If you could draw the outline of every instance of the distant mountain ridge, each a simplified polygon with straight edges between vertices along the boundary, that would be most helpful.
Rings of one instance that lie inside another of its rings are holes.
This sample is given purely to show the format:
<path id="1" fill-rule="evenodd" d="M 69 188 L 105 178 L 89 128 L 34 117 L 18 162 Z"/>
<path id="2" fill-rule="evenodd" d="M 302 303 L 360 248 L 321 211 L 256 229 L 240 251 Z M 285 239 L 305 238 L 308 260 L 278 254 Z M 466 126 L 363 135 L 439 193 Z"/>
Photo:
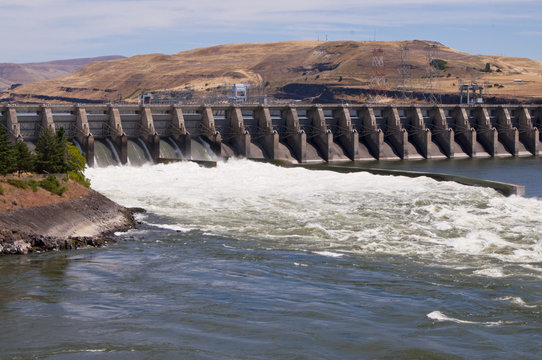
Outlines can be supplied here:
<path id="1" fill-rule="evenodd" d="M 72 74 L 89 63 L 108 61 L 126 58 L 117 54 L 112 56 L 105 56 L 86 58 L 80 58 L 31 63 L 0 63 L 0 90 L 4 90 L 15 84 L 24 84 L 37 81 L 42 81 Z"/>

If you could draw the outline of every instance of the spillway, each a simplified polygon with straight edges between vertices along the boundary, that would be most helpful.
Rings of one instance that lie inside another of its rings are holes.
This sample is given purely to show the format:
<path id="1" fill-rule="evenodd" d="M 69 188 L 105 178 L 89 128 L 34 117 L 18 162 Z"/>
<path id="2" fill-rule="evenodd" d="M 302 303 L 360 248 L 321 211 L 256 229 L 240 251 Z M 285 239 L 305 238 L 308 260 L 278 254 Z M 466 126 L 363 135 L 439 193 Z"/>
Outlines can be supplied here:
<path id="1" fill-rule="evenodd" d="M 130 162 L 141 164 L 147 161 L 158 162 L 165 156 L 176 156 L 177 149 L 183 154 L 180 158 L 204 160 L 237 157 L 259 159 L 263 158 L 302 163 L 379 160 L 408 160 L 458 158 L 539 156 L 541 152 L 542 108 L 537 105 L 405 105 L 360 104 L 352 105 L 286 104 L 272 105 L 256 104 L 144 105 L 119 104 L 75 106 L 71 105 L 36 105 L 16 104 L 1 108 L 0 122 L 10 129 L 11 140 L 35 141 L 39 134 L 37 129 L 44 125 L 69 129 L 67 136 L 78 141 L 90 165 L 94 157 L 94 141 L 109 139 L 117 150 L 121 165 Z M 203 152 L 200 145 L 207 147 Z"/>
<path id="2" fill-rule="evenodd" d="M 118 158 L 112 145 L 110 142 L 97 140 L 94 143 L 94 155 L 95 165 L 99 167 L 105 167 L 109 166 L 120 165 Z"/>
<path id="3" fill-rule="evenodd" d="M 160 158 L 185 160 L 186 159 L 182 152 L 179 148 L 177 144 L 170 138 L 166 139 L 161 139 L 160 142 Z"/>
<path id="4" fill-rule="evenodd" d="M 152 159 L 147 148 L 146 148 L 145 144 L 140 141 L 136 140 L 128 140 L 127 150 L 128 156 L 128 164 L 135 166 L 140 166 L 146 163 L 152 163 Z"/>

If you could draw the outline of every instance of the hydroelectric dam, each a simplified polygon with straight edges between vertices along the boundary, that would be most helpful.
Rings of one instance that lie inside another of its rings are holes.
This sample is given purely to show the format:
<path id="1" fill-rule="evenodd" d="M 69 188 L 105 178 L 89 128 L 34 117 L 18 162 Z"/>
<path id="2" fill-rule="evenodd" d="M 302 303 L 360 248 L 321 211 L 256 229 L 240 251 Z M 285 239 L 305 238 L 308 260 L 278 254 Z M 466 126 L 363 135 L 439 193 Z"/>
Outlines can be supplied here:
<path id="1" fill-rule="evenodd" d="M 126 164 L 135 152 L 149 161 L 158 162 L 165 158 L 195 159 L 195 150 L 204 149 L 219 157 L 245 157 L 251 159 L 273 159 L 304 163 L 372 160 L 462 158 L 521 156 L 539 156 L 541 152 L 542 106 L 537 105 L 244 105 L 94 105 L 42 105 L 8 104 L 0 107 L 0 121 L 6 128 L 13 141 L 22 140 L 31 146 L 35 143 L 43 126 L 58 130 L 63 127 L 68 138 L 76 143 L 86 155 L 88 164 L 93 167 L 98 151 L 114 163 Z"/>

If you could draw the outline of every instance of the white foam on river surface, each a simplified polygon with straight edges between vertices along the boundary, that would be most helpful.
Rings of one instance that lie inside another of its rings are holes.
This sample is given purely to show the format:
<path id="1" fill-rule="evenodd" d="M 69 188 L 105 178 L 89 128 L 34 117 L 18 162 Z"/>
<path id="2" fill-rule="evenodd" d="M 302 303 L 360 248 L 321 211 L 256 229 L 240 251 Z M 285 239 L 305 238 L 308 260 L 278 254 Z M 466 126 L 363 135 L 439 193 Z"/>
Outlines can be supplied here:
<path id="1" fill-rule="evenodd" d="M 491 189 L 465 186 L 450 182 L 437 182 L 428 178 L 412 178 L 374 175 L 362 172 L 345 174 L 328 171 L 313 171 L 300 168 L 284 168 L 241 159 L 218 163 L 216 168 L 205 168 L 190 162 L 154 165 L 96 168 L 88 169 L 86 175 L 92 180 L 92 187 L 121 204 L 130 207 L 142 207 L 152 214 L 159 215 L 162 227 L 182 231 L 196 229 L 206 234 L 225 236 L 265 248 L 305 251 L 322 254 L 389 254 L 412 258 L 418 261 L 466 270 L 475 276 L 500 277 L 518 275 L 541 277 L 542 241 L 542 201 L 534 198 L 504 197 Z"/>
<path id="2" fill-rule="evenodd" d="M 428 318 L 437 322 L 453 322 L 459 324 L 481 325 L 486 326 L 498 326 L 503 324 L 503 322 L 502 321 L 490 322 L 478 322 L 458 319 L 456 318 L 450 317 L 446 315 L 439 311 L 434 311 L 426 315 Z"/>

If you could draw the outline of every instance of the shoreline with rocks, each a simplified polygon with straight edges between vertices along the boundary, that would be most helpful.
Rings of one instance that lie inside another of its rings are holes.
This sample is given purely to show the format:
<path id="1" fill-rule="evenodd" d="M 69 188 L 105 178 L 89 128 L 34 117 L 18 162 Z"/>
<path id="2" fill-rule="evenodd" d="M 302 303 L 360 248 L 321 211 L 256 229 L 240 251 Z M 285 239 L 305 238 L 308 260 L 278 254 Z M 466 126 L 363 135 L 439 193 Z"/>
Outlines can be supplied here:
<path id="1" fill-rule="evenodd" d="M 104 246 L 107 242 L 112 240 L 112 233 L 119 231 L 126 231 L 134 227 L 136 223 L 131 210 L 121 206 L 94 190 L 90 190 L 89 194 L 82 197 L 53 204 L 0 211 L 0 255 L 25 254 L 36 252 L 70 249 L 92 246 L 97 247 Z"/>

